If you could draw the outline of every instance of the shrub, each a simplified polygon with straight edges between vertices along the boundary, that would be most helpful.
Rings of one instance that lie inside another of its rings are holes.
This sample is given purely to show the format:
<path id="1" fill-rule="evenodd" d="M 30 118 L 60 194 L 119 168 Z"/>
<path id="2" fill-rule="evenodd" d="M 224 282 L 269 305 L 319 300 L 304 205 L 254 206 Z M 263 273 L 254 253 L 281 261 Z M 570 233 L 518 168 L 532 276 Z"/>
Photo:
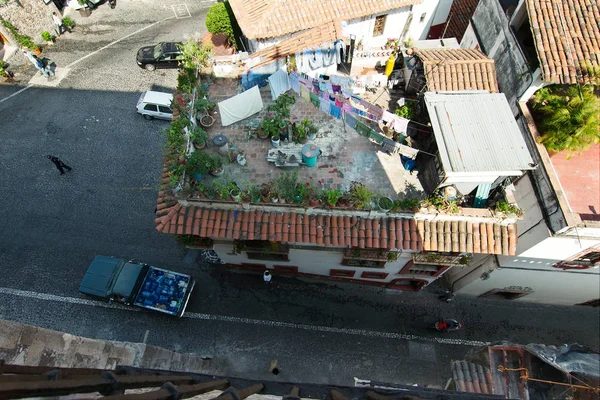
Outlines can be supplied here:
<path id="1" fill-rule="evenodd" d="M 209 166 L 210 158 L 209 154 L 203 151 L 195 151 L 188 157 L 185 169 L 188 174 L 205 174 L 209 172 Z"/>
<path id="2" fill-rule="evenodd" d="M 287 201 L 290 202 L 294 200 L 296 195 L 296 185 L 298 177 L 298 172 L 290 172 L 286 173 L 282 173 L 275 181 L 274 185 L 279 195 Z"/>
<path id="3" fill-rule="evenodd" d="M 67 16 L 62 19 L 62 23 L 68 28 L 70 29 L 71 28 L 74 26 L 74 23 L 72 19 L 68 16 Z"/>
<path id="4" fill-rule="evenodd" d="M 193 39 L 190 39 L 178 47 L 182 52 L 182 60 L 180 64 L 184 69 L 195 70 L 201 67 L 208 66 L 208 62 L 212 53 L 212 43 L 203 43 L 200 45 L 198 41 Z"/>
<path id="5" fill-rule="evenodd" d="M 356 182 L 352 182 L 348 195 L 350 201 L 354 207 L 361 209 L 367 208 L 370 204 L 371 200 L 373 196 L 373 192 L 366 188 L 362 183 Z"/>
<path id="6" fill-rule="evenodd" d="M 46 41 L 51 42 L 55 39 L 54 38 L 48 31 L 45 31 L 41 33 L 41 38 Z"/>
<path id="7" fill-rule="evenodd" d="M 417 104 L 415 101 L 411 101 L 409 100 L 406 104 L 396 109 L 394 113 L 395 115 L 408 119 L 413 119 L 416 117 L 417 111 Z"/>
<path id="8" fill-rule="evenodd" d="M 208 31 L 213 34 L 226 34 L 229 38 L 230 44 L 235 44 L 235 39 L 232 25 L 230 17 L 227 11 L 225 3 L 217 3 L 210 7 L 206 17 L 206 26 Z"/>

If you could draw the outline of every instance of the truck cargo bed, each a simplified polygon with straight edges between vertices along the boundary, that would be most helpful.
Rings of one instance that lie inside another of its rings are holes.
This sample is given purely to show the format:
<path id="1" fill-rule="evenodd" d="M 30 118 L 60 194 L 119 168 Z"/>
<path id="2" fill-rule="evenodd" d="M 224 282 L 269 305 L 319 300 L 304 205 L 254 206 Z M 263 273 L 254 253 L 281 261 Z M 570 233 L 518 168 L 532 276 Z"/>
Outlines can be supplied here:
<path id="1" fill-rule="evenodd" d="M 193 279 L 188 275 L 182 274 L 167 270 L 150 266 L 134 302 L 136 306 L 154 310 L 176 316 L 181 316 L 185 309 L 188 300 L 195 283 Z"/>

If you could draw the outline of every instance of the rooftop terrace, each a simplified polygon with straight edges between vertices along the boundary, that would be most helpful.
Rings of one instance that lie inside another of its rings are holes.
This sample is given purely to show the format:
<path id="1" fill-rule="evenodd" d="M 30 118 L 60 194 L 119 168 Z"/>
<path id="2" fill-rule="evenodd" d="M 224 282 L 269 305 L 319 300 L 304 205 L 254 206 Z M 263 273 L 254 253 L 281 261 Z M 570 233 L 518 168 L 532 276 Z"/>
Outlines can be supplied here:
<path id="1" fill-rule="evenodd" d="M 215 121 L 214 125 L 207 129 L 210 144 L 204 151 L 217 152 L 216 146 L 212 145 L 212 139 L 219 134 L 226 136 L 230 148 L 243 151 L 248 163 L 243 166 L 235 162 L 225 165 L 224 179 L 237 183 L 242 189 L 251 183 L 258 185 L 272 181 L 285 172 L 298 171 L 298 182 L 302 184 L 308 182 L 324 189 L 333 189 L 348 190 L 353 181 L 361 182 L 376 195 L 387 196 L 393 199 L 408 197 L 413 198 L 424 198 L 424 193 L 417 175 L 405 170 L 398 155 L 388 155 L 380 145 L 373 143 L 339 120 L 323 112 L 291 91 L 296 101 L 291 108 L 290 121 L 300 123 L 305 117 L 312 121 L 318 128 L 317 138 L 307 143 L 314 143 L 323 152 L 314 167 L 301 166 L 295 167 L 276 167 L 273 162 L 267 161 L 267 153 L 274 148 L 270 139 L 250 138 L 248 125 L 252 120 L 259 121 L 266 117 L 268 105 L 273 103 L 268 86 L 260 89 L 264 107 L 262 111 L 252 117 L 226 127 L 222 127 L 219 113 L 213 114 Z M 237 80 L 217 80 L 210 87 L 210 99 L 217 103 L 238 94 Z M 279 150 L 301 149 L 302 144 L 282 141 Z M 210 183 L 215 177 L 204 178 L 204 183 Z"/>

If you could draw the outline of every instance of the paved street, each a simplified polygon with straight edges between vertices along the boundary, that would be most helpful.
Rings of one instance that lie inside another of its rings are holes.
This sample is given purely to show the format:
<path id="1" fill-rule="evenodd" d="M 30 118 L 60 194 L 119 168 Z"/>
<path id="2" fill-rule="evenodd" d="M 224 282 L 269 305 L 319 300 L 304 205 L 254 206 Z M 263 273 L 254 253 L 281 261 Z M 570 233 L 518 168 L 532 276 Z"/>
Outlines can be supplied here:
<path id="1" fill-rule="evenodd" d="M 450 360 L 463 358 L 474 345 L 501 340 L 555 344 L 578 342 L 598 350 L 599 310 L 582 307 L 568 308 L 461 298 L 452 305 L 441 303 L 430 293 L 403 293 L 343 284 L 334 285 L 275 276 L 272 285 L 265 285 L 260 276 L 233 273 L 197 264 L 188 265 L 182 261 L 186 253 L 173 238 L 156 232 L 153 213 L 161 168 L 164 121 L 146 121 L 134 111 L 140 91 L 149 89 L 172 90 L 176 83 L 176 71 L 143 72 L 135 63 L 135 53 L 140 46 L 205 32 L 204 19 L 209 2 L 187 3 L 191 18 L 176 19 L 171 2 L 120 0 L 115 11 L 103 6 L 86 19 L 74 14 L 79 28 L 62 38 L 46 53 L 65 73 L 49 86 L 28 86 L 29 78 L 19 87 L 0 86 L 0 260 L 0 318 L 26 323 L 93 338 L 142 342 L 175 350 L 214 357 L 214 373 L 266 379 L 269 360 L 278 359 L 283 372 L 274 379 L 320 383 L 352 384 L 354 377 L 392 382 L 443 385 L 450 376 Z M 198 281 L 185 318 L 174 319 L 154 313 L 108 305 L 84 298 L 77 292 L 80 280 L 93 257 L 98 254 L 134 258 L 194 275 Z M 435 319 L 454 316 L 465 324 L 465 330 L 443 335 L 431 329 Z M 48 153 L 59 157 L 74 169 L 62 177 L 46 157 Z"/>

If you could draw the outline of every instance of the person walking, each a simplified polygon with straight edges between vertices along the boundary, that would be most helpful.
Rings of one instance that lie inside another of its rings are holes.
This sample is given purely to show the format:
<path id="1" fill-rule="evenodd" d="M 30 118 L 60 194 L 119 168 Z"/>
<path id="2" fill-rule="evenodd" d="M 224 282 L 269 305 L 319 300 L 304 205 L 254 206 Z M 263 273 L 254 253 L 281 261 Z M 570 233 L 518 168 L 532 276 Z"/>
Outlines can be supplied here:
<path id="1" fill-rule="evenodd" d="M 64 175 L 65 173 L 64 169 L 67 169 L 69 172 L 73 169 L 67 165 L 61 160 L 57 157 L 56 157 L 49 155 L 46 157 L 49 159 L 55 164 L 56 168 L 60 171 L 60 175 Z"/>
<path id="2" fill-rule="evenodd" d="M 54 71 L 35 55 L 32 53 L 28 51 L 24 51 L 24 53 L 28 60 L 41 72 L 44 77 L 48 79 L 50 76 L 54 76 L 55 75 Z"/>
<path id="3" fill-rule="evenodd" d="M 265 283 L 270 283 L 272 278 L 272 277 L 271 273 L 267 270 L 266 270 L 263 275 L 263 279 Z"/>
<path id="4" fill-rule="evenodd" d="M 56 26 L 56 31 L 58 36 L 63 35 L 61 34 L 65 32 L 69 30 L 68 29 L 65 25 L 62 20 L 57 14 L 56 12 L 53 12 L 52 18 L 54 23 Z"/>

